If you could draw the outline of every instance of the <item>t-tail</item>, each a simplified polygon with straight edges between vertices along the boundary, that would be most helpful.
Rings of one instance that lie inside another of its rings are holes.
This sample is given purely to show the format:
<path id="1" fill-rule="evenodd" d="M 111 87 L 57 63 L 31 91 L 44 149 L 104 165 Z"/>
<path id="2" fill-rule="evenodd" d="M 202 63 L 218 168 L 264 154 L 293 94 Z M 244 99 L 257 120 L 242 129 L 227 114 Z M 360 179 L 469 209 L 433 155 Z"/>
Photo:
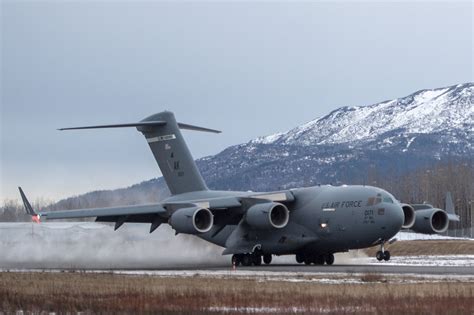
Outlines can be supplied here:
<path id="1" fill-rule="evenodd" d="M 58 130 L 86 129 L 107 128 L 134 127 L 144 135 L 156 160 L 170 191 L 173 195 L 188 192 L 208 190 L 208 189 L 182 136 L 180 129 L 220 133 L 220 131 L 176 122 L 173 112 L 165 111 L 150 116 L 137 123 L 106 125 L 66 128 L 62 128 Z"/>

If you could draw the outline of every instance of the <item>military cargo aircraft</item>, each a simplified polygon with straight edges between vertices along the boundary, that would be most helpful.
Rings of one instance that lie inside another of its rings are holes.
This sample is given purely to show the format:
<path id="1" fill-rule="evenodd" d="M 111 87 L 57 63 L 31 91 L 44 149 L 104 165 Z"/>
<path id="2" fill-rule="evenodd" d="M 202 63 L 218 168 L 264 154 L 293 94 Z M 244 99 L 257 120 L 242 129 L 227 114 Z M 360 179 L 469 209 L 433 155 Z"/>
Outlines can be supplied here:
<path id="1" fill-rule="evenodd" d="M 450 220 L 460 220 L 455 214 L 450 194 L 447 198 L 447 211 L 426 204 L 414 205 L 401 203 L 387 191 L 376 187 L 357 185 L 345 185 L 339 186 L 323 185 L 270 192 L 217 191 L 208 189 L 181 134 L 180 129 L 218 133 L 221 131 L 176 122 L 173 112 L 164 111 L 150 116 L 136 123 L 64 128 L 58 130 L 134 127 L 144 135 L 172 195 L 160 203 L 129 206 L 44 212 L 36 212 L 31 206 L 23 191 L 19 188 L 26 211 L 37 221 L 44 217 L 48 219 L 65 219 L 93 217 L 100 222 L 115 222 L 115 231 L 127 222 L 150 224 L 150 234 L 164 223 L 169 224 L 176 232 L 194 235 L 225 248 L 223 255 L 233 255 L 231 260 L 234 265 L 258 265 L 271 263 L 273 255 L 295 255 L 297 263 L 328 265 L 334 264 L 334 253 L 375 246 L 381 246 L 375 257 L 380 261 L 390 259 L 390 252 L 384 249 L 384 245 L 395 241 L 394 236 L 402 229 L 410 229 L 416 232 L 429 234 L 446 232 Z"/>

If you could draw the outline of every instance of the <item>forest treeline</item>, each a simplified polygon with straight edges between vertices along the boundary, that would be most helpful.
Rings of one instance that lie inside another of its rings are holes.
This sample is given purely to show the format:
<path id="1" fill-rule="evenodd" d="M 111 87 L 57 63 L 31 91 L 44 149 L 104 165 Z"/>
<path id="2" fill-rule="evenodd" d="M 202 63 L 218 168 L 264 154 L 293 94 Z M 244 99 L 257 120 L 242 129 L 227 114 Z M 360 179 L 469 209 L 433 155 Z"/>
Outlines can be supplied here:
<path id="1" fill-rule="evenodd" d="M 446 192 L 451 191 L 456 211 L 461 218 L 460 223 L 452 223 L 449 227 L 455 229 L 471 227 L 471 204 L 474 200 L 474 161 L 452 162 L 441 162 L 431 167 L 423 168 L 407 174 L 401 175 L 394 171 L 369 168 L 367 176 L 367 184 L 383 188 L 392 193 L 399 200 L 406 203 L 418 203 L 427 202 L 438 208 L 444 208 Z M 34 209 L 51 210 L 102 207 L 157 202 L 167 196 L 169 193 L 162 180 L 157 179 L 126 188 L 106 191 L 95 191 L 79 196 L 69 198 L 56 202 L 40 199 L 33 199 L 33 205 Z M 20 199 L 4 201 L 0 209 L 0 221 L 29 221 L 30 219 L 25 213 Z"/>
<path id="2" fill-rule="evenodd" d="M 461 218 L 460 222 L 450 222 L 450 228 L 455 229 L 466 228 L 471 227 L 471 206 L 474 207 L 474 161 L 453 162 L 451 161 L 438 164 L 428 168 L 423 168 L 401 176 L 397 176 L 394 171 L 392 175 L 389 170 L 382 171 L 374 169 L 370 169 L 368 174 L 369 182 L 390 192 L 400 201 L 406 203 L 421 203 L 426 202 L 432 204 L 434 207 L 444 209 L 446 193 L 451 192 L 456 212 Z"/>

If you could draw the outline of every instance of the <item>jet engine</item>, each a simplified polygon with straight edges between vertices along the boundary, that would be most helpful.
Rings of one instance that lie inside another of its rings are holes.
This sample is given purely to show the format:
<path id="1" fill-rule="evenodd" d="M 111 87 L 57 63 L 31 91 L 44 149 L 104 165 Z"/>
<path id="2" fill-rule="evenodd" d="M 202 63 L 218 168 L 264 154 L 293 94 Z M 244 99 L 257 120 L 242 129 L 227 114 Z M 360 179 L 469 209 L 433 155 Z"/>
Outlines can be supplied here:
<path id="1" fill-rule="evenodd" d="M 169 223 L 173 229 L 175 229 L 177 233 L 195 234 L 208 232 L 212 228 L 213 224 L 213 214 L 209 209 L 197 207 L 191 207 L 187 208 L 182 208 L 175 211 L 171 216 L 169 220 Z"/>
<path id="2" fill-rule="evenodd" d="M 255 228 L 260 229 L 282 228 L 286 226 L 289 220 L 289 212 L 286 206 L 280 203 L 272 202 L 266 202 L 253 205 L 247 210 L 245 219 L 247 223 L 251 226 Z"/>
<path id="3" fill-rule="evenodd" d="M 415 223 L 415 221 L 416 217 L 414 208 L 411 205 L 407 204 L 401 204 L 403 210 L 404 216 L 404 222 L 402 226 L 403 229 L 408 229 L 412 228 Z"/>
<path id="4" fill-rule="evenodd" d="M 441 233 L 445 232 L 448 228 L 449 221 L 447 213 L 443 210 L 431 208 L 431 209 L 416 210 L 416 219 L 414 224 L 411 229 L 416 232 L 420 233 L 429 234 Z"/>

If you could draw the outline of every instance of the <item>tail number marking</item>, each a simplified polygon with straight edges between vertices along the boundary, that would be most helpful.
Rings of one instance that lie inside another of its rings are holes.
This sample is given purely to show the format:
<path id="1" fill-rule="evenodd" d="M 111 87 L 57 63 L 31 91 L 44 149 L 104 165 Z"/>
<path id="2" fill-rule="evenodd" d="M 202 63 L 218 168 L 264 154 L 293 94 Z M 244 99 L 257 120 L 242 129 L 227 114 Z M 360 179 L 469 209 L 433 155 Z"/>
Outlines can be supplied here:
<path id="1" fill-rule="evenodd" d="M 175 134 L 171 134 L 167 135 L 159 136 L 151 138 L 147 138 L 147 142 L 150 143 L 162 141 L 166 141 L 176 139 L 176 138 Z"/>

